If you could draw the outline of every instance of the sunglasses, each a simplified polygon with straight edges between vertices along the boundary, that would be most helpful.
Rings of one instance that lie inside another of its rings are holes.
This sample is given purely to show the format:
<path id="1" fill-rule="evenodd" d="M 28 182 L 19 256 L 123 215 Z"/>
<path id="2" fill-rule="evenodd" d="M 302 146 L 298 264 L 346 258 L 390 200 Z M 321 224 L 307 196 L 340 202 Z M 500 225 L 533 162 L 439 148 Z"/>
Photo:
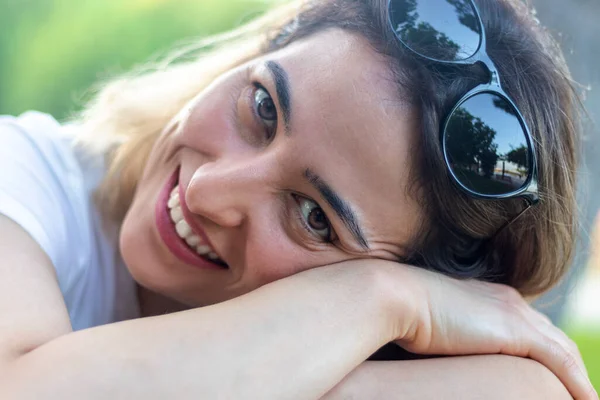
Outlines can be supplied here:
<path id="1" fill-rule="evenodd" d="M 440 139 L 446 164 L 452 179 L 462 190 L 471 196 L 483 199 L 500 199 L 522 197 L 528 202 L 527 207 L 517 217 L 539 200 L 537 181 L 536 157 L 530 132 L 519 109 L 502 88 L 498 70 L 487 53 L 485 31 L 478 9 L 472 0 L 388 0 L 389 23 L 398 40 L 413 53 L 430 61 L 450 65 L 484 65 L 489 75 L 489 81 L 476 87 L 461 98 L 445 119 L 441 128 Z"/>

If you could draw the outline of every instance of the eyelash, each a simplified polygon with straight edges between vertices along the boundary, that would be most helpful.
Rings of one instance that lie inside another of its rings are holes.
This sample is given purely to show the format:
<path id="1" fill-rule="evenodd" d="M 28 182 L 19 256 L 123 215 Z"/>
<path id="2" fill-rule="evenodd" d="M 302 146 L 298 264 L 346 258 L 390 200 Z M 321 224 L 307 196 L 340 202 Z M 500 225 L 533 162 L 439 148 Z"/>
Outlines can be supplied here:
<path id="1" fill-rule="evenodd" d="M 323 209 L 316 202 L 309 198 L 305 196 L 296 194 L 292 194 L 293 199 L 295 204 L 294 215 L 298 220 L 301 225 L 307 232 L 310 235 L 317 238 L 318 241 L 325 243 L 333 243 L 335 236 L 335 232 L 332 226 Z M 323 237 L 318 234 L 315 229 L 311 227 L 306 219 L 303 215 L 301 207 L 300 201 L 308 201 L 314 203 L 316 207 L 322 211 L 325 218 L 327 222 L 327 228 L 328 232 L 327 237 Z"/>
<path id="2" fill-rule="evenodd" d="M 264 86 L 257 82 L 253 82 L 254 89 L 251 93 L 251 111 L 257 125 L 261 125 L 265 130 L 265 141 L 270 142 L 276 134 L 278 125 L 278 110 L 276 106 L 275 102 L 269 92 Z M 274 110 L 275 114 L 274 127 L 267 127 L 267 124 L 265 122 L 265 118 L 260 115 L 258 109 L 259 104 L 256 104 L 257 94 L 260 91 L 264 92 L 268 97 L 272 103 Z"/>
<path id="3" fill-rule="evenodd" d="M 294 200 L 294 215 L 304 230 L 311 236 L 315 238 L 320 242 L 329 244 L 334 242 L 335 236 L 335 232 L 323 210 L 314 200 L 302 195 L 291 193 Z M 322 211 L 327 221 L 328 236 L 325 238 L 319 235 L 314 228 L 311 227 L 302 212 L 300 203 L 301 199 L 312 202 Z M 251 93 L 251 101 L 250 103 L 251 111 L 257 125 L 265 126 L 264 118 L 259 113 L 256 101 L 256 97 L 259 90 L 264 92 L 273 103 L 275 113 L 278 117 L 278 111 L 275 102 L 269 92 L 264 86 L 257 82 L 252 83 L 254 89 Z M 272 132 L 265 132 L 265 138 L 267 142 L 271 141 L 275 135 L 277 130 L 277 118 L 274 122 L 275 126 L 271 128 Z"/>

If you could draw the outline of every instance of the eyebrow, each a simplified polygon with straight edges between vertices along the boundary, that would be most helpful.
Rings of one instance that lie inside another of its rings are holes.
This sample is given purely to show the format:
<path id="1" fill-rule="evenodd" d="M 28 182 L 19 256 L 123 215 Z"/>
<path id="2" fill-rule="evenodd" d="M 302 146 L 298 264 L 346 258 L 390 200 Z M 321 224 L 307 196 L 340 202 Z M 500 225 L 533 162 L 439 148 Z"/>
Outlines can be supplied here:
<path id="1" fill-rule="evenodd" d="M 278 99 L 283 116 L 286 136 L 290 136 L 291 132 L 290 124 L 291 116 L 291 92 L 288 74 L 287 73 L 280 64 L 274 61 L 266 61 L 266 67 L 270 72 L 275 83 Z"/>
<path id="2" fill-rule="evenodd" d="M 369 250 L 369 245 L 358 222 L 356 215 L 351 208 L 333 189 L 330 185 L 329 185 L 320 177 L 310 169 L 306 169 L 304 173 L 305 178 L 317 189 L 325 200 L 333 209 L 348 229 L 354 238 L 363 249 Z"/>
<path id="3" fill-rule="evenodd" d="M 369 251 L 369 245 L 358 222 L 358 219 L 350 206 L 336 193 L 334 189 L 319 176 L 310 169 L 306 169 L 304 176 L 320 193 L 325 200 L 332 208 L 348 229 L 358 244 L 364 249 Z M 291 89 L 288 74 L 278 62 L 270 60 L 265 64 L 271 75 L 275 83 L 279 103 L 283 116 L 286 136 L 291 136 Z"/>

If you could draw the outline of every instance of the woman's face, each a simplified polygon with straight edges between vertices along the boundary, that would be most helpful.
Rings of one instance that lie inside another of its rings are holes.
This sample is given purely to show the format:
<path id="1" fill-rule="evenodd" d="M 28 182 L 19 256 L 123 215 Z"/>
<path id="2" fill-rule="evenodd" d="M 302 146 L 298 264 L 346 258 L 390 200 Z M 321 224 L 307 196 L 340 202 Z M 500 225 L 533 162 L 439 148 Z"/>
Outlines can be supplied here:
<path id="1" fill-rule="evenodd" d="M 224 74 L 190 103 L 156 142 L 123 225 L 121 235 L 122 255 L 134 278 L 144 287 L 190 306 L 200 306 L 231 299 L 272 281 L 312 268 L 357 258 L 395 259 L 405 253 L 404 248 L 419 227 L 420 208 L 408 194 L 416 137 L 415 121 L 409 106 L 401 102 L 384 59 L 373 51 L 364 39 L 338 30 L 328 30 L 252 61 Z"/>

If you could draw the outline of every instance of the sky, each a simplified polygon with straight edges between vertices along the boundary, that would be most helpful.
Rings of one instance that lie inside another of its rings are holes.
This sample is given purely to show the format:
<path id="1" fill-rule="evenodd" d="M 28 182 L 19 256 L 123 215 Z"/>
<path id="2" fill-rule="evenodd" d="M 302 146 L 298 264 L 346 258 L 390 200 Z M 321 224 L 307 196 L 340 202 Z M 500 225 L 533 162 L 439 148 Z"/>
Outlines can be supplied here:
<path id="1" fill-rule="evenodd" d="M 419 0 L 417 4 L 417 13 L 420 18 L 417 22 L 417 27 L 420 21 L 425 21 L 434 27 L 437 31 L 445 33 L 452 41 L 462 46 L 464 52 L 470 56 L 475 53 L 479 45 L 479 35 L 460 23 L 456 14 L 455 7 L 445 1 L 435 0 Z"/>

